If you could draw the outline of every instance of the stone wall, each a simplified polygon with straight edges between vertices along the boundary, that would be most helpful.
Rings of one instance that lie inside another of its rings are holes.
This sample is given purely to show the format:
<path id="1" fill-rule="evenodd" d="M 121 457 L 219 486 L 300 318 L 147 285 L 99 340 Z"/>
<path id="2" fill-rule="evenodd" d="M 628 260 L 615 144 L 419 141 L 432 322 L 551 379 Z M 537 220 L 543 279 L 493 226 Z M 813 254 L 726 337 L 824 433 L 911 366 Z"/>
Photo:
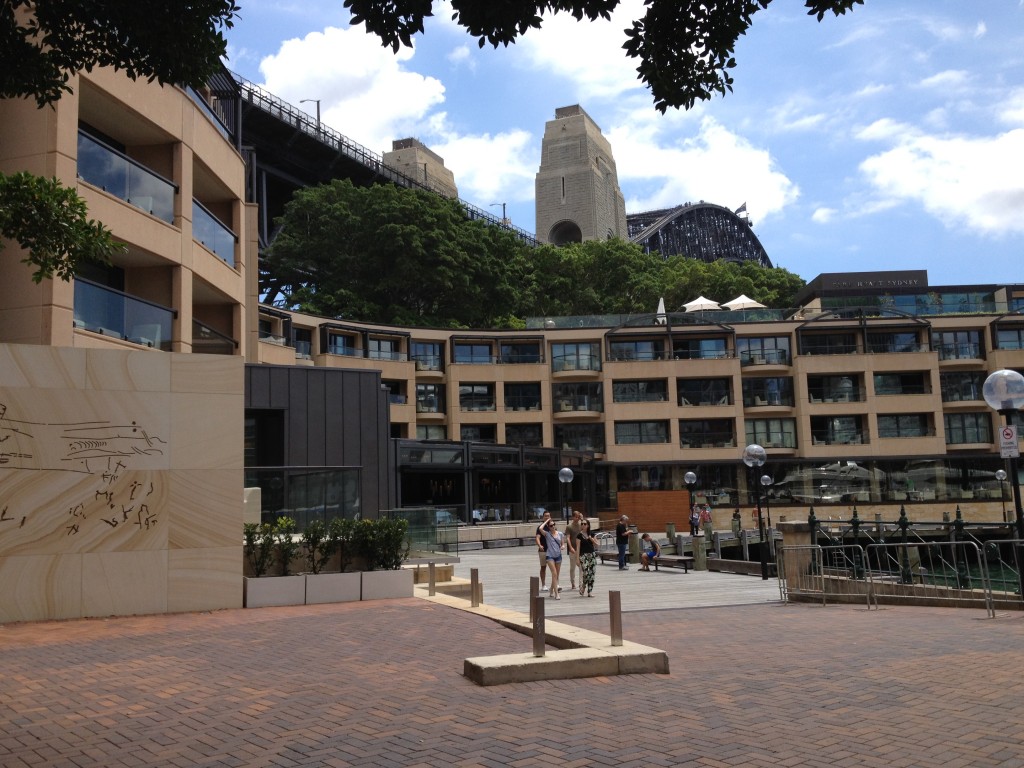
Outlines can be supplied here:
<path id="1" fill-rule="evenodd" d="M 207 610 L 242 606 L 243 361 L 240 357 L 119 350 L 100 350 L 0 344 L 0 584 L 0 622 Z"/>

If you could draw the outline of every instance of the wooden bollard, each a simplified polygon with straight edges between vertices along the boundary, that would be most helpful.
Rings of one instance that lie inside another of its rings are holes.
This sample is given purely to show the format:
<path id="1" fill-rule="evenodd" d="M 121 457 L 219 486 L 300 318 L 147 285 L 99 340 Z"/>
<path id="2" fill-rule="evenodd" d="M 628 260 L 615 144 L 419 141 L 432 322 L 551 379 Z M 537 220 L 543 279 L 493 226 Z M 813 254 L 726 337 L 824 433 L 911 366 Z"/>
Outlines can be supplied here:
<path id="1" fill-rule="evenodd" d="M 545 609 L 544 598 L 535 595 L 531 600 L 531 604 L 533 616 L 532 620 L 533 632 L 533 653 L 535 657 L 544 657 L 546 644 L 545 631 Z"/>
<path id="2" fill-rule="evenodd" d="M 623 642 L 622 633 L 621 600 L 621 593 L 618 591 L 609 591 L 609 604 L 610 626 L 611 645 L 614 647 L 622 646 Z"/>

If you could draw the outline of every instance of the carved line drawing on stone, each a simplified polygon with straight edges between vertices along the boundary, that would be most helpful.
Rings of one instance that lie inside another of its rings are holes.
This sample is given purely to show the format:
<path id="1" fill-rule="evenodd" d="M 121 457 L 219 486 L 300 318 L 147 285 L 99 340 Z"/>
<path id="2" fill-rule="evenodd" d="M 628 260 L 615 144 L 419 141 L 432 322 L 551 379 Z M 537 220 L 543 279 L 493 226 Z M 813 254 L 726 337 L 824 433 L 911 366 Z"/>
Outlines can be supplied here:
<path id="1" fill-rule="evenodd" d="M 74 423 L 32 422 L 8 418 L 6 404 L 0 402 L 0 468 L 41 469 L 57 469 L 92 474 L 89 459 L 162 455 L 166 441 L 143 428 L 135 421 L 125 424 L 114 424 L 108 421 L 97 421 Z M 48 438 L 61 440 L 65 452 L 60 460 L 66 463 L 60 467 L 32 467 L 28 461 L 37 457 L 33 445 L 46 438 L 45 433 L 55 431 L 59 433 Z M 5 445 L 12 437 L 13 443 Z"/>

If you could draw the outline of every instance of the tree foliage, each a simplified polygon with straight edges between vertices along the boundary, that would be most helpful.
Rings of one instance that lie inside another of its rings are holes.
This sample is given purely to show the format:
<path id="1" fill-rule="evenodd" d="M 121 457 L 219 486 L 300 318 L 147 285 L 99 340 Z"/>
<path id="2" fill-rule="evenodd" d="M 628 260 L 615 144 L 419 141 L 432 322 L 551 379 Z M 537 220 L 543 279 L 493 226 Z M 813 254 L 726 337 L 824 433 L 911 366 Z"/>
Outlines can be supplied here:
<path id="1" fill-rule="evenodd" d="M 627 29 L 624 48 L 628 57 L 639 60 L 638 77 L 650 87 L 656 108 L 663 112 L 669 107 L 691 108 L 695 103 L 732 90 L 733 79 L 730 72 L 736 65 L 734 52 L 737 41 L 751 25 L 754 13 L 766 9 L 773 0 L 645 0 L 646 12 Z M 578 21 L 609 17 L 621 0 L 506 0 L 502 2 L 481 2 L 477 0 L 450 0 L 454 20 L 478 40 L 478 45 L 510 45 L 530 29 L 541 28 L 544 14 L 569 13 Z M 355 24 L 361 23 L 396 52 L 400 45 L 412 46 L 412 36 L 423 32 L 424 18 L 432 15 L 432 0 L 343 0 Z M 829 11 L 838 17 L 864 0 L 804 0 L 808 13 L 820 21 Z"/>
<path id="2" fill-rule="evenodd" d="M 129 77 L 200 86 L 218 68 L 227 48 L 222 30 L 230 28 L 239 9 L 232 0 L 167 0 L 163 2 L 140 2 L 136 0 L 7 0 L 0 8 L 0 98 L 33 97 L 40 107 L 58 100 L 63 93 L 70 92 L 69 80 L 75 73 L 102 65 L 125 71 Z"/>
<path id="3" fill-rule="evenodd" d="M 525 317 L 654 313 L 662 296 L 670 312 L 701 293 L 724 301 L 744 293 L 773 307 L 789 307 L 804 281 L 784 269 L 765 269 L 754 263 L 703 262 L 677 255 L 666 260 L 619 239 L 530 248 L 503 228 L 468 220 L 461 204 L 429 193 L 388 185 L 361 188 L 344 179 L 326 185 L 300 190 L 286 207 L 281 232 L 264 260 L 261 292 L 266 300 L 318 315 L 397 325 L 447 327 L 522 327 Z"/>
<path id="4" fill-rule="evenodd" d="M 48 179 L 21 172 L 9 176 L 0 173 L 0 236 L 14 240 L 28 253 L 22 261 L 37 268 L 32 277 L 36 283 L 57 276 L 65 280 L 72 278 L 81 262 L 109 263 L 112 255 L 123 247 L 102 224 L 87 218 L 86 204 L 74 190 L 64 187 L 54 178 Z"/>

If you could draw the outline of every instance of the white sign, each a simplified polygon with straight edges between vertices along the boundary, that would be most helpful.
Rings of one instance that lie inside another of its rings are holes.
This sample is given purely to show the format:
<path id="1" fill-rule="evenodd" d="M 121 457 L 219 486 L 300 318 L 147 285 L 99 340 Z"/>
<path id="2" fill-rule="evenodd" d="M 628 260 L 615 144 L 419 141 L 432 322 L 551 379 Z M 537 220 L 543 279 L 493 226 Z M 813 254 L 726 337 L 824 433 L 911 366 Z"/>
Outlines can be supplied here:
<path id="1" fill-rule="evenodd" d="M 1016 425 L 1008 425 L 1000 427 L 1000 454 L 1001 458 L 1016 458 L 1020 455 Z"/>

